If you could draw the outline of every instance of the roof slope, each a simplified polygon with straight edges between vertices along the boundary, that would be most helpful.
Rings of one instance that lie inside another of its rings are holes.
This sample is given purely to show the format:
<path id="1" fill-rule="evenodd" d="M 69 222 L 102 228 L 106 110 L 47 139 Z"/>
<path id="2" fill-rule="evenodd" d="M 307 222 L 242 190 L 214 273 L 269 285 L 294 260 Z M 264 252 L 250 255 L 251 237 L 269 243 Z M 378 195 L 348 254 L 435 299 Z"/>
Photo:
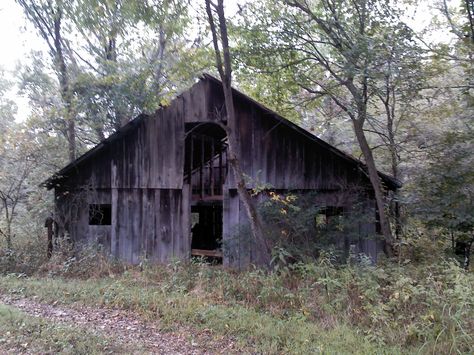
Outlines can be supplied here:
<path id="1" fill-rule="evenodd" d="M 139 123 L 149 117 L 147 114 L 141 114 L 122 127 L 107 138 L 75 160 L 71 162 L 62 169 L 41 184 L 50 189 L 82 163 L 100 153 L 106 146 L 115 141 L 132 132 Z M 233 89 L 233 94 L 241 98 L 258 107 L 266 113 L 278 121 L 278 124 L 282 124 L 289 127 L 308 138 L 323 148 L 331 152 L 345 160 L 355 165 L 365 173 L 367 173 L 366 165 L 359 160 L 331 145 L 301 127 L 281 116 L 277 113 L 248 96 L 234 88 Z M 394 190 L 402 186 L 400 182 L 391 176 L 379 171 L 379 175 L 387 188 Z M 199 80 L 208 80 L 218 85 L 222 85 L 221 81 L 213 76 L 206 73 Z"/>

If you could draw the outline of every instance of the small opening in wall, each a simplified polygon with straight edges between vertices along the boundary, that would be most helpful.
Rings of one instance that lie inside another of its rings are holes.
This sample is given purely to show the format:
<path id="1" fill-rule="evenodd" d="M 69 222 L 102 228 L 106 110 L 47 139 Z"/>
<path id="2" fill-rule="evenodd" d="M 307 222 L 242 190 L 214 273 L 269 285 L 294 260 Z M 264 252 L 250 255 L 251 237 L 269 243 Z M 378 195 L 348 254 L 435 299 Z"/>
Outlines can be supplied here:
<path id="1" fill-rule="evenodd" d="M 342 218 L 344 214 L 344 210 L 343 207 L 330 206 L 326 206 L 319 209 L 318 214 L 315 216 L 316 226 L 320 228 L 326 228 L 330 226 L 338 230 L 342 230 L 343 226 L 343 222 Z"/>
<path id="2" fill-rule="evenodd" d="M 89 225 L 111 225 L 111 204 L 90 204 L 89 207 Z"/>

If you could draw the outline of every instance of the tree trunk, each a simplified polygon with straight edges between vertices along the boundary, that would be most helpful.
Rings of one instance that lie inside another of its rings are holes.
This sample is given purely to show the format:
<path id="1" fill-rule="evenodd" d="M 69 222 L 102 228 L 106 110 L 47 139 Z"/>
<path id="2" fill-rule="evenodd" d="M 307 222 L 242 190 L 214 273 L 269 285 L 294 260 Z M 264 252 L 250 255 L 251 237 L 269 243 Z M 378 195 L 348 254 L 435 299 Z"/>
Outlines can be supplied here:
<path id="1" fill-rule="evenodd" d="M 257 250 L 260 262 L 268 265 L 271 257 L 270 248 L 264 235 L 263 230 L 263 223 L 256 207 L 255 201 L 252 198 L 246 186 L 243 172 L 240 165 L 240 146 L 237 132 L 236 118 L 231 85 L 231 61 L 226 22 L 224 13 L 223 0 L 218 0 L 217 6 L 213 5 L 218 16 L 218 21 L 223 54 L 223 61 L 221 56 L 216 28 L 211 8 L 211 0 L 206 0 L 206 9 L 211 29 L 216 57 L 216 65 L 220 75 L 223 87 L 226 111 L 227 115 L 227 125 L 225 128 L 228 139 L 228 159 L 234 173 L 240 200 L 243 202 L 250 224 L 253 237 L 257 245 Z"/>
<path id="2" fill-rule="evenodd" d="M 382 233 L 384 237 L 385 243 L 384 251 L 390 258 L 393 254 L 393 239 L 390 226 L 385 209 L 385 200 L 380 180 L 373 156 L 372 151 L 369 146 L 363 130 L 363 125 L 361 119 L 352 119 L 353 125 L 356 136 L 364 157 L 368 172 L 370 181 L 373 188 L 378 212 L 379 214 L 379 220 Z"/>
<path id="3" fill-rule="evenodd" d="M 70 161 L 75 160 L 76 154 L 76 140 L 75 119 L 73 114 L 72 99 L 69 84 L 67 69 L 63 53 L 63 44 L 61 30 L 62 13 L 61 9 L 57 6 L 54 22 L 54 40 L 55 56 L 54 60 L 60 85 L 60 93 L 65 106 L 66 135 L 68 142 L 68 152 Z"/>
<path id="4" fill-rule="evenodd" d="M 469 270 L 470 262 L 470 258 L 472 245 L 474 242 L 474 236 L 471 240 L 466 243 L 464 250 L 464 261 L 463 265 L 465 270 Z"/>
<path id="5" fill-rule="evenodd" d="M 164 29 L 161 24 L 159 27 L 159 45 L 155 52 L 153 56 L 153 61 L 158 62 L 154 71 L 154 80 L 153 87 L 157 95 L 159 95 L 161 90 L 161 82 L 163 74 L 164 60 L 165 51 L 167 43 L 166 35 Z"/>
<path id="6" fill-rule="evenodd" d="M 4 233 L 3 233 L 5 237 L 6 241 L 7 249 L 10 250 L 12 249 L 12 244 L 11 225 L 11 221 L 9 208 L 8 203 L 8 198 L 7 197 L 3 198 L 2 197 L 3 206 L 4 204 L 5 215 L 6 229 Z"/>
<path id="7" fill-rule="evenodd" d="M 391 170 L 392 176 L 397 180 L 399 176 L 399 159 L 397 150 L 397 146 L 395 140 L 395 136 L 393 130 L 393 119 L 389 118 L 387 127 L 389 143 L 388 147 L 390 152 L 391 160 Z M 398 199 L 398 192 L 394 190 L 393 195 L 393 202 L 391 205 L 391 212 L 395 226 L 395 236 L 398 240 L 401 237 L 402 225 L 401 221 L 400 206 Z"/>
<path id="8" fill-rule="evenodd" d="M 390 84 L 390 78 L 387 76 L 386 81 L 387 91 L 385 100 L 382 100 L 384 104 L 387 118 L 387 126 L 388 148 L 390 152 L 391 162 L 391 170 L 392 176 L 397 180 L 399 176 L 399 158 L 398 154 L 394 128 L 395 112 L 395 108 L 396 102 L 394 88 Z M 391 213 L 395 226 L 395 236 L 398 240 L 401 236 L 402 226 L 400 212 L 400 205 L 398 199 L 398 191 L 393 191 L 393 201 L 390 207 Z M 389 62 L 389 69 L 391 68 L 391 64 Z"/>

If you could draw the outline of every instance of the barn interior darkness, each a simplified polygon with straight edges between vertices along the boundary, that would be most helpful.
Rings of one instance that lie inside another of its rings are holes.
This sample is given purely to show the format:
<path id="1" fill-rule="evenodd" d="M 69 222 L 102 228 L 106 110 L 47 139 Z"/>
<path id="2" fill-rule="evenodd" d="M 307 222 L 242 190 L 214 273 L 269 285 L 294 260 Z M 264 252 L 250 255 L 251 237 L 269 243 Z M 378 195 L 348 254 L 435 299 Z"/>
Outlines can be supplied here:
<path id="1" fill-rule="evenodd" d="M 223 220 L 223 187 L 228 170 L 227 159 L 227 147 L 225 131 L 218 125 L 214 123 L 187 123 L 186 128 L 185 151 L 185 162 L 184 173 L 186 183 L 190 184 L 192 193 L 191 202 L 191 231 L 192 235 L 191 250 L 192 255 L 204 257 L 218 261 L 222 261 L 222 253 L 220 249 L 222 240 Z"/>

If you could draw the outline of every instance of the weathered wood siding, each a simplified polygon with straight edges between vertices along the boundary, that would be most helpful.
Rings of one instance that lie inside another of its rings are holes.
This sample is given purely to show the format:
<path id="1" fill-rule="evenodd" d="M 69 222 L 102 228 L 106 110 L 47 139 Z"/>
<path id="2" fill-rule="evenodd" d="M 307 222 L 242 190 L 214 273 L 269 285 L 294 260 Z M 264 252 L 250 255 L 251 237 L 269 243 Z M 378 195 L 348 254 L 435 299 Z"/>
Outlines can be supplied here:
<path id="1" fill-rule="evenodd" d="M 138 123 L 133 132 L 114 143 L 111 165 L 112 172 L 111 188 L 147 188 L 178 189 L 182 188 L 183 182 L 184 154 L 184 114 L 178 101 L 174 101 L 170 107 L 158 111 L 152 116 Z"/>
<path id="2" fill-rule="evenodd" d="M 77 245 L 85 243 L 97 242 L 103 245 L 105 251 L 127 262 L 138 263 L 143 258 L 159 261 L 169 261 L 172 257 L 181 258 L 188 258 L 190 253 L 189 229 L 190 221 L 189 186 L 183 189 L 184 147 L 184 111 L 183 100 L 174 100 L 170 106 L 161 109 L 151 116 L 144 116 L 120 138 L 109 143 L 97 154 L 75 167 L 56 190 L 58 217 L 61 221 L 62 229 Z M 112 204 L 112 222 L 110 226 L 99 226 L 89 225 L 89 204 Z"/>
<path id="3" fill-rule="evenodd" d="M 111 193 L 110 189 L 103 189 L 99 188 L 95 189 L 56 190 L 56 219 L 61 235 L 67 233 L 69 238 L 77 245 L 92 243 L 101 245 L 101 246 L 107 254 L 110 250 L 111 226 L 107 225 L 89 225 L 89 204 L 111 204 Z"/>
<path id="4" fill-rule="evenodd" d="M 369 182 L 355 164 L 330 151 L 314 139 L 308 137 L 287 124 L 286 120 L 273 114 L 239 94 L 235 94 L 234 99 L 236 114 L 235 132 L 237 132 L 241 150 L 241 165 L 245 174 L 251 177 L 250 186 L 260 183 L 265 183 L 276 189 L 310 189 L 314 190 L 341 189 L 346 188 L 350 185 L 359 185 L 364 184 L 368 186 Z M 215 82 L 210 82 L 209 95 L 214 108 L 209 110 L 210 112 L 222 110 L 224 100 L 221 86 Z M 232 173 L 229 180 L 226 184 L 230 187 L 235 188 L 235 181 Z"/>
<path id="5" fill-rule="evenodd" d="M 241 221 L 245 215 L 245 210 L 240 211 L 242 207 L 236 189 L 224 189 L 223 211 L 222 216 L 223 222 L 222 239 L 224 259 L 223 260 L 224 266 L 240 269 L 248 265 L 250 260 L 250 255 L 252 251 L 253 243 L 250 231 L 246 225 L 241 223 Z"/>
<path id="6" fill-rule="evenodd" d="M 152 115 L 144 115 L 127 126 L 119 138 L 106 143 L 100 152 L 75 166 L 61 182 L 62 187 L 75 188 L 86 185 L 95 188 L 154 188 L 177 189 L 181 188 L 183 184 L 184 152 L 183 148 L 185 135 L 184 128 L 185 117 L 196 114 L 196 107 L 191 105 L 198 103 L 192 101 L 186 102 L 181 97 L 172 102 L 170 106 L 159 109 Z"/>
<path id="7" fill-rule="evenodd" d="M 188 90 L 178 96 L 176 100 L 179 101 L 183 108 L 184 115 L 184 119 L 186 123 L 198 122 L 202 122 L 211 120 L 209 113 L 210 108 L 209 103 L 209 97 L 208 92 L 210 84 L 207 81 L 201 80 L 194 85 Z"/>
<path id="8" fill-rule="evenodd" d="M 173 258 L 186 259 L 190 257 L 190 221 L 189 187 L 183 189 L 112 189 L 112 217 L 111 254 L 116 257 L 134 263 L 138 263 L 145 258 L 152 261 L 167 262 Z"/>
<path id="9" fill-rule="evenodd" d="M 61 182 L 60 187 L 61 190 L 67 189 L 74 190 L 80 188 L 85 188 L 108 189 L 111 187 L 111 171 L 110 166 L 113 147 L 109 146 L 104 148 L 101 153 L 88 160 L 88 161 L 73 168 L 66 178 Z"/>

